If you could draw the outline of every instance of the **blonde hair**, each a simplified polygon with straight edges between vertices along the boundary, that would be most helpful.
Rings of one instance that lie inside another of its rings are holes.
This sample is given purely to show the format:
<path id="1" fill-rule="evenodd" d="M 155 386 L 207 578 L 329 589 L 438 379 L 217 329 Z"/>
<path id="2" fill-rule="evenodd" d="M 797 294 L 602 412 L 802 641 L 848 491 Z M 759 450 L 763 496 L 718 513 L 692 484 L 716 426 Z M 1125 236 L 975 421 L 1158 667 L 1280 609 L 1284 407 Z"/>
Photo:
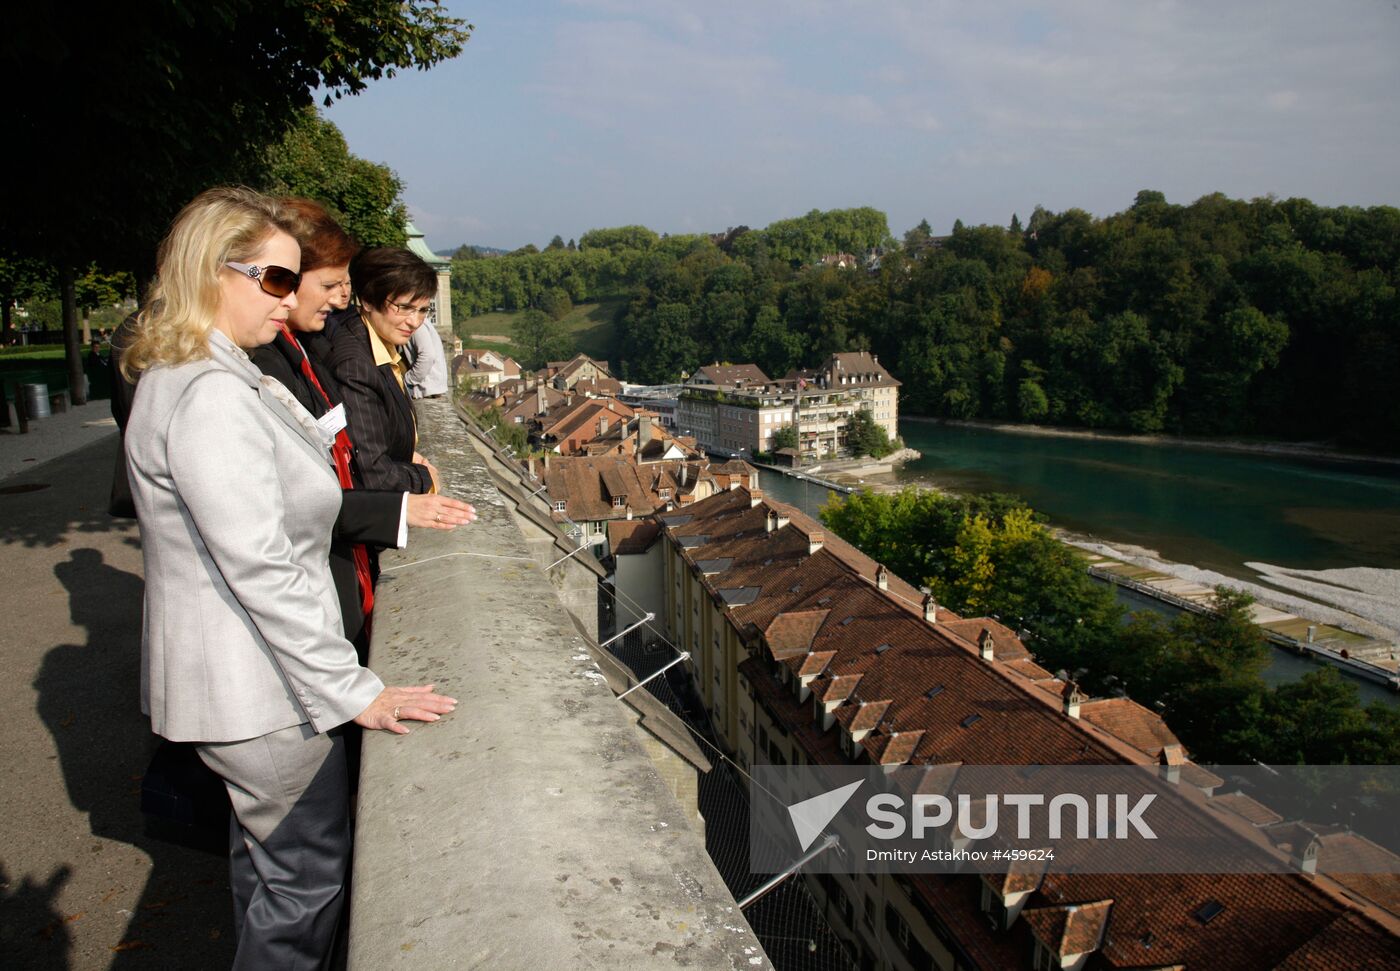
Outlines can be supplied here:
<path id="1" fill-rule="evenodd" d="M 157 274 L 135 323 L 133 336 L 119 363 L 125 378 L 135 380 L 136 373 L 157 365 L 175 365 L 209 356 L 208 335 L 214 326 L 220 300 L 219 271 L 227 261 L 247 262 L 273 233 L 282 231 L 296 238 L 305 230 L 295 212 L 274 199 L 244 187 L 216 187 L 203 192 L 183 208 L 173 222 L 157 253 Z"/>

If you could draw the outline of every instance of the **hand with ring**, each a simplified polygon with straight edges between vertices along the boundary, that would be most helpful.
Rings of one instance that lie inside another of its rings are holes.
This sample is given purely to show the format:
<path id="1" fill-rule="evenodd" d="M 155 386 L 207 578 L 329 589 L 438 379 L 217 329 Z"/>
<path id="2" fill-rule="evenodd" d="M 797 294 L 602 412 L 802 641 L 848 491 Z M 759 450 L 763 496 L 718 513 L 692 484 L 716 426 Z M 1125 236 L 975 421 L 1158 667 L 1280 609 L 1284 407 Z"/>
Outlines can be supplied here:
<path id="1" fill-rule="evenodd" d="M 437 494 L 410 494 L 408 498 L 408 524 L 415 527 L 451 530 L 460 525 L 470 524 L 476 520 L 477 514 L 472 505 L 453 498 Z"/>
<path id="2" fill-rule="evenodd" d="M 435 693 L 433 684 L 409 687 L 386 686 L 371 704 L 354 719 L 355 723 L 367 729 L 388 731 L 397 734 L 409 734 L 409 729 L 401 724 L 402 719 L 430 722 L 440 720 L 443 714 L 452 713 L 457 703 L 456 699 Z"/>

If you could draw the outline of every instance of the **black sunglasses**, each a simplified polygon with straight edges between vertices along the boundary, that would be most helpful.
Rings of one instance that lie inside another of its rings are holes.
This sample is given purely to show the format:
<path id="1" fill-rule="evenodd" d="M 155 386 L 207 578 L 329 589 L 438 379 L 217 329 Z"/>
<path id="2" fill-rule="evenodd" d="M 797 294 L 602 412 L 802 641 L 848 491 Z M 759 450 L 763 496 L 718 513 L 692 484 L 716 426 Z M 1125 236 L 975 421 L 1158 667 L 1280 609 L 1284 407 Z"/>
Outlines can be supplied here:
<path id="1" fill-rule="evenodd" d="M 302 275 L 280 266 L 272 265 L 263 267 L 235 262 L 226 262 L 225 266 L 233 269 L 256 281 L 263 292 L 276 297 L 284 297 L 298 290 Z"/>

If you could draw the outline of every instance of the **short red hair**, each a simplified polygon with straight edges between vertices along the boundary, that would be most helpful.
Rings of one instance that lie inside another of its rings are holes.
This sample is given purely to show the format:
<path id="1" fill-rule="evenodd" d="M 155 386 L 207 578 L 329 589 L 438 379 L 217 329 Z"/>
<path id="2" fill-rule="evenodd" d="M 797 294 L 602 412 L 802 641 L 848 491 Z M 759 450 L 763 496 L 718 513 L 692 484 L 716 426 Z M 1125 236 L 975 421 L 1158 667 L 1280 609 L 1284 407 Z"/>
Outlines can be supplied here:
<path id="1" fill-rule="evenodd" d="M 284 198 L 279 200 L 283 206 L 293 211 L 304 228 L 295 235 L 301 248 L 301 272 L 305 273 L 326 267 L 347 266 L 361 248 L 320 203 L 304 198 Z"/>

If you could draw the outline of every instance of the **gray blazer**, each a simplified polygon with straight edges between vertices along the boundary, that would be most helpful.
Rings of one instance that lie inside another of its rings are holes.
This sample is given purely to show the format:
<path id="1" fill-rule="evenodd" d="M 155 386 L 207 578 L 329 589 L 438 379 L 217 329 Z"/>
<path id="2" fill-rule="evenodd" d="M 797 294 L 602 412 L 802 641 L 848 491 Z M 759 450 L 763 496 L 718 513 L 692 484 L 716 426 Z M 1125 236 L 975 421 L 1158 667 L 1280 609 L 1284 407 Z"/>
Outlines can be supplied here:
<path id="1" fill-rule="evenodd" d="M 341 491 L 313 419 L 278 382 L 264 376 L 222 332 L 211 331 L 209 359 L 148 370 L 139 383 L 124 443 L 141 533 L 146 584 L 142 658 L 142 706 L 157 734 L 175 741 L 231 741 L 252 738 L 305 722 L 321 733 L 355 718 L 384 687 L 376 675 L 359 665 L 353 645 L 345 639 L 328 557 L 332 526 L 340 509 Z"/>

